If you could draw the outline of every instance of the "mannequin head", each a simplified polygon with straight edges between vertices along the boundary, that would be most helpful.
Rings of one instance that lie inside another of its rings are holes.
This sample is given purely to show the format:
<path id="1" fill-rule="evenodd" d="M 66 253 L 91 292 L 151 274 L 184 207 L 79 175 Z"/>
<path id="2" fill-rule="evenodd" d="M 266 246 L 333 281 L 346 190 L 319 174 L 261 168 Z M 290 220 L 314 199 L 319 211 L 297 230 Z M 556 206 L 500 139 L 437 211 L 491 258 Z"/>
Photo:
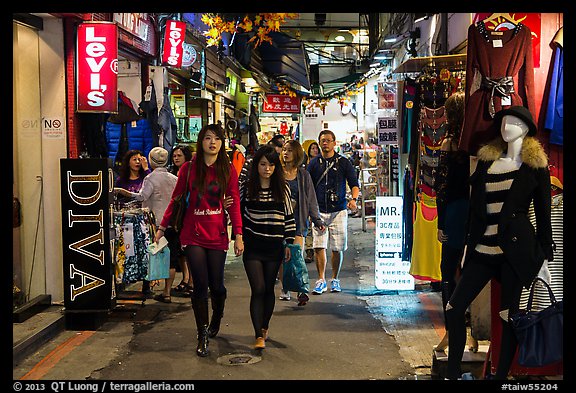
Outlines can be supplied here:
<path id="1" fill-rule="evenodd" d="M 537 131 L 537 127 L 533 119 L 531 112 L 526 107 L 520 106 L 512 106 L 507 109 L 503 109 L 496 113 L 494 120 L 495 124 L 502 132 L 504 128 L 502 121 L 505 116 L 511 115 L 523 121 L 523 122 L 528 129 L 527 136 L 532 136 L 536 135 Z"/>
<path id="2" fill-rule="evenodd" d="M 502 118 L 501 127 L 501 133 L 503 140 L 508 143 L 512 142 L 520 138 L 524 138 L 528 133 L 529 129 L 528 125 L 524 121 L 524 120 L 514 115 L 506 115 Z"/>

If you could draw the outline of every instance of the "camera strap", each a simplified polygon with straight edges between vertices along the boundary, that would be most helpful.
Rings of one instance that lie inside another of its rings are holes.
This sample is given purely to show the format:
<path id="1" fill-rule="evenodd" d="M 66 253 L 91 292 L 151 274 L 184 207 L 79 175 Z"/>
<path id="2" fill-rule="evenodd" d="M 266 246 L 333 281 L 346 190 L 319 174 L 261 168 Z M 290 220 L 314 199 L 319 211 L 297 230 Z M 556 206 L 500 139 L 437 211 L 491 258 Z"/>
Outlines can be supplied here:
<path id="1" fill-rule="evenodd" d="M 337 163 L 338 159 L 338 156 L 335 160 L 328 165 L 318 180 L 315 185 L 315 188 L 317 188 L 320 182 L 327 174 L 330 169 Z"/>

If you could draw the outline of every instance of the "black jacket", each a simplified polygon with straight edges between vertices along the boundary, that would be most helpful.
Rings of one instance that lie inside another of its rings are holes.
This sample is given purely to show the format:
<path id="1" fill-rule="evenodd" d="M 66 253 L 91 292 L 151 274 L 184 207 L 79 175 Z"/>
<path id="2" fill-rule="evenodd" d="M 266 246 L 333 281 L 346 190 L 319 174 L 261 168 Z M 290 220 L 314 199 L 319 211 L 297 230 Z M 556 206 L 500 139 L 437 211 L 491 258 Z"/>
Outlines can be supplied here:
<path id="1" fill-rule="evenodd" d="M 547 157 L 540 143 L 534 137 L 525 137 L 521 152 L 522 162 L 502 207 L 498 229 L 498 244 L 524 286 L 528 289 L 545 260 L 552 261 L 554 247 L 551 224 L 551 191 Z M 470 256 L 486 229 L 486 204 L 485 177 L 488 169 L 495 160 L 499 158 L 508 146 L 500 137 L 478 150 L 478 163 L 475 171 L 470 178 L 471 187 L 469 229 L 467 239 L 467 251 L 466 264 L 471 260 Z M 528 217 L 528 213 L 531 202 L 533 202 L 537 229 L 532 225 Z"/>

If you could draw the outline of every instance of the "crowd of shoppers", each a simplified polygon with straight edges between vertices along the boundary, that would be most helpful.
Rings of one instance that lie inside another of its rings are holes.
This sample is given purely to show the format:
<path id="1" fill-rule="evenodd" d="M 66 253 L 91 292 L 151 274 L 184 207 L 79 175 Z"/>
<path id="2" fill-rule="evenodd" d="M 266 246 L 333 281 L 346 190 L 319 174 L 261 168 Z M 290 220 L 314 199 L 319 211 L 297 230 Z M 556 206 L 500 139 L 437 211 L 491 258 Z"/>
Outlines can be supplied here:
<path id="1" fill-rule="evenodd" d="M 332 269 L 331 292 L 341 291 L 338 275 L 346 246 L 347 207 L 354 210 L 359 190 L 357 180 L 350 162 L 335 152 L 335 135 L 329 130 L 321 131 L 318 141 L 306 143 L 306 152 L 300 142 L 277 135 L 247 158 L 239 174 L 232 165 L 226 152 L 224 130 L 216 123 L 201 128 L 195 152 L 187 145 L 176 145 L 170 153 L 161 147 L 152 148 L 147 161 L 140 151 L 130 151 L 125 155 L 116 184 L 115 192 L 120 203 L 150 208 L 156 218 L 157 230 L 153 239 L 156 243 L 163 237 L 167 238 L 171 257 L 169 278 L 165 279 L 163 291 L 153 299 L 169 304 L 173 294 L 190 297 L 197 328 L 197 355 L 203 357 L 209 355 L 209 339 L 219 334 L 227 293 L 224 281 L 224 268 L 230 240 L 228 224 L 231 228 L 235 255 L 242 257 L 251 292 L 249 311 L 254 330 L 254 349 L 264 349 L 276 300 L 275 287 L 282 277 L 281 264 L 291 258 L 289 244 L 298 244 L 302 253 L 305 249 L 305 239 L 311 234 L 320 279 L 313 292 L 319 294 L 326 290 L 325 270 L 327 246 L 332 245 Z M 188 174 L 188 204 L 182 229 L 178 232 L 171 225 L 175 197 L 182 195 Z M 304 305 L 310 300 L 307 293 L 299 292 L 298 305 Z M 177 267 L 182 273 L 182 281 L 172 288 Z M 280 286 L 282 300 L 289 300 L 291 295 Z M 352 199 L 346 202 L 346 184 L 352 190 Z M 142 290 L 152 292 L 147 281 Z M 213 313 L 209 319 L 209 302 Z"/>

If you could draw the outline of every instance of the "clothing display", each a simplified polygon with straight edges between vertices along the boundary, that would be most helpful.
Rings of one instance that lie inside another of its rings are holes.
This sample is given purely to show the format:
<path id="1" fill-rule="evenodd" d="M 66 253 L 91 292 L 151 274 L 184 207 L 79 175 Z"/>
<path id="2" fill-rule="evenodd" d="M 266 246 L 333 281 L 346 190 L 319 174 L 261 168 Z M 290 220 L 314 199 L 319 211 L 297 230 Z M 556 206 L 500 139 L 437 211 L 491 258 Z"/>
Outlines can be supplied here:
<path id="1" fill-rule="evenodd" d="M 559 145 L 563 145 L 563 59 L 564 55 L 563 46 L 563 27 L 558 32 L 552 44 L 554 49 L 553 56 L 553 62 L 551 63 L 552 71 L 549 83 L 550 87 L 547 105 L 546 106 L 544 128 L 550 132 L 550 143 Z"/>
<path id="2" fill-rule="evenodd" d="M 417 279 L 433 281 L 441 281 L 441 272 L 440 265 L 442 244 L 436 238 L 438 216 L 437 215 L 436 206 L 427 204 L 423 201 L 416 203 L 416 216 L 414 224 L 414 236 L 409 274 Z"/>
<path id="3" fill-rule="evenodd" d="M 542 146 L 536 138 L 527 136 L 523 140 L 521 151 L 522 165 L 516 172 L 507 192 L 506 199 L 501 206 L 501 219 L 496 227 L 506 230 L 498 235 L 496 246 L 502 249 L 504 255 L 524 287 L 528 288 L 537 274 L 544 259 L 554 260 L 550 213 L 550 177 L 546 155 Z M 488 169 L 492 163 L 500 158 L 507 147 L 507 143 L 500 138 L 481 148 L 478 153 L 479 160 L 475 172 L 471 175 L 470 218 L 467 244 L 470 255 L 484 236 L 488 228 L 487 209 L 488 198 L 487 193 Z M 537 233 L 525 216 L 533 199 L 535 208 L 537 227 Z M 467 254 L 465 268 L 469 259 Z M 538 242 L 541 247 L 534 247 Z"/>
<path id="4" fill-rule="evenodd" d="M 148 246 L 153 242 L 153 238 L 155 231 L 155 218 L 153 213 L 147 208 L 139 209 L 124 209 L 114 212 L 113 223 L 115 232 L 114 253 L 113 264 L 114 262 L 114 274 L 116 284 L 126 284 L 144 280 L 148 271 L 148 263 L 149 259 L 148 250 Z"/>
<path id="5" fill-rule="evenodd" d="M 550 274 L 550 280 L 549 284 L 555 297 L 558 301 L 563 299 L 563 194 L 559 194 L 552 197 L 551 213 L 552 235 L 555 246 L 554 256 L 554 260 L 547 263 Z M 537 285 L 534 292 L 534 299 L 532 304 L 533 310 L 540 310 L 550 305 L 549 295 L 546 289 Z M 524 288 L 521 295 L 520 308 L 524 309 L 528 301 L 529 290 Z M 528 215 L 531 223 L 536 227 L 536 217 L 533 204 L 531 205 Z"/>
<path id="6" fill-rule="evenodd" d="M 489 31 L 483 21 L 469 25 L 466 68 L 465 98 L 466 102 L 465 117 L 459 147 L 474 156 L 481 145 L 487 143 L 498 135 L 500 131 L 494 124 L 494 115 L 502 109 L 511 106 L 523 106 L 528 108 L 535 119 L 534 86 L 534 75 L 532 41 L 530 28 L 519 22 L 513 29 L 497 32 Z"/>

